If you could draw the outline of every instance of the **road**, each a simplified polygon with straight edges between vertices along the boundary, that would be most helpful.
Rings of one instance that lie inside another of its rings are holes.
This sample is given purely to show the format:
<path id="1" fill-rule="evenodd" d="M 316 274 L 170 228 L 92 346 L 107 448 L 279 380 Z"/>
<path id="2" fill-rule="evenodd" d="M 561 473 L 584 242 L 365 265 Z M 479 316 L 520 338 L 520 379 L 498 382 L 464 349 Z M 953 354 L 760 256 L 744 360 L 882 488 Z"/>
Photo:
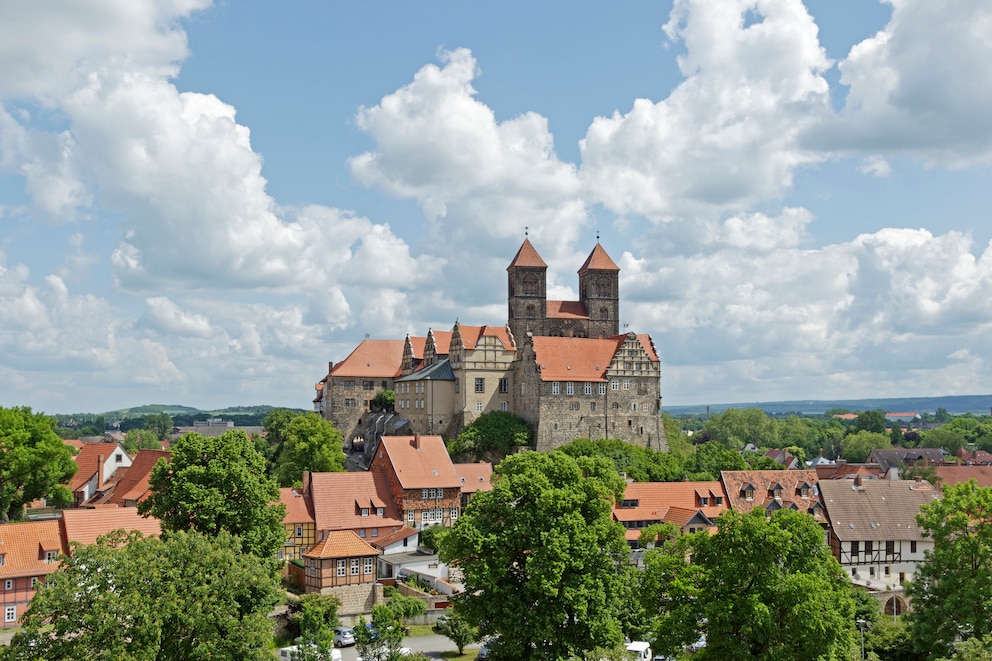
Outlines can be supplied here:
<path id="1" fill-rule="evenodd" d="M 422 653 L 429 658 L 442 658 L 441 653 L 447 651 L 457 651 L 456 647 L 446 636 L 435 634 L 424 636 L 415 636 L 403 638 L 403 646 Z M 342 661 L 355 661 L 357 654 L 356 648 L 353 646 L 342 649 Z M 467 645 L 466 649 L 478 648 L 479 644 Z"/>

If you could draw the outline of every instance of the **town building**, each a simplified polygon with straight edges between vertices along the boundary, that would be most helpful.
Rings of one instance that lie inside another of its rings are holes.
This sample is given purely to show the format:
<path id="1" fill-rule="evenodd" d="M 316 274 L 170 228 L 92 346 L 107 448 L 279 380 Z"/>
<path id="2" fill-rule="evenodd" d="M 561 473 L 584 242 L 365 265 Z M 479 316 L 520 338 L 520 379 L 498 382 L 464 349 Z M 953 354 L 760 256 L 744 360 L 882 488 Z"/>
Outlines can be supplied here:
<path id="1" fill-rule="evenodd" d="M 58 568 L 62 544 L 57 520 L 45 520 L 0 524 L 0 584 L 3 606 L 3 628 L 16 627 L 38 589 L 45 583 L 47 575 Z"/>
<path id="2" fill-rule="evenodd" d="M 415 436 L 382 437 L 369 469 L 370 474 L 384 476 L 388 482 L 392 501 L 399 511 L 406 526 L 419 530 L 434 525 L 451 526 L 459 515 L 461 500 L 461 482 L 455 470 L 441 436 Z"/>
<path id="3" fill-rule="evenodd" d="M 283 520 L 283 525 L 286 532 L 286 538 L 282 547 L 277 553 L 278 560 L 287 561 L 302 558 L 302 553 L 313 545 L 316 540 L 315 519 L 310 495 L 300 488 L 290 487 L 280 488 L 280 502 L 285 506 L 285 514 Z"/>
<path id="4" fill-rule="evenodd" d="M 578 271 L 579 301 L 550 300 L 547 295 L 547 265 L 527 238 L 508 267 L 507 322 L 503 325 L 470 326 L 456 321 L 450 332 L 430 329 L 425 336 L 409 336 L 403 340 L 365 340 L 342 363 L 329 363 L 328 373 L 316 387 L 315 408 L 348 438 L 360 436 L 373 447 L 379 435 L 425 434 L 452 437 L 484 413 L 498 411 L 512 412 L 527 421 L 534 431 L 536 450 L 550 450 L 580 437 L 617 439 L 658 450 L 668 450 L 661 419 L 660 360 L 650 335 L 621 331 L 619 317 L 619 268 L 598 242 Z M 393 413 L 369 413 L 375 393 L 388 388 L 396 393 Z"/>
<path id="5" fill-rule="evenodd" d="M 739 512 L 748 512 L 759 507 L 768 514 L 781 509 L 789 509 L 809 513 L 820 523 L 826 523 L 823 503 L 819 486 L 823 484 L 819 479 L 815 469 L 801 469 L 797 470 L 761 470 L 721 471 L 721 478 L 730 508 Z"/>

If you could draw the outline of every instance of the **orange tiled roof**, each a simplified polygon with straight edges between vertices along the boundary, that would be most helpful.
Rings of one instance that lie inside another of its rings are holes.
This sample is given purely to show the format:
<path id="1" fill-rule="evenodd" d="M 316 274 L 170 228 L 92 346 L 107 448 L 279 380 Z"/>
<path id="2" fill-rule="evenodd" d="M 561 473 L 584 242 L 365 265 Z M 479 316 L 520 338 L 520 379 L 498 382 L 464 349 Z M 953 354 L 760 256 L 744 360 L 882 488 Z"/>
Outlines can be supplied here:
<path id="1" fill-rule="evenodd" d="M 547 268 L 547 266 L 528 239 L 525 240 L 514 257 L 507 269 L 508 270 L 513 267 Z"/>
<path id="2" fill-rule="evenodd" d="M 303 553 L 303 557 L 310 557 L 326 559 L 331 558 L 348 558 L 352 557 L 378 555 L 379 551 L 363 540 L 351 530 L 330 531 L 325 538 Z"/>
<path id="3" fill-rule="evenodd" d="M 366 339 L 361 342 L 348 357 L 334 366 L 330 373 L 331 377 L 354 377 L 358 378 L 367 377 L 373 378 L 377 377 L 394 378 L 401 374 L 404 340 L 376 340 Z"/>
<path id="4" fill-rule="evenodd" d="M 69 509 L 63 511 L 60 527 L 65 545 L 62 550 L 68 554 L 68 544 L 72 542 L 83 544 L 91 544 L 96 542 L 97 538 L 118 529 L 137 530 L 145 536 L 158 536 L 162 533 L 160 521 L 154 517 L 144 517 L 139 515 L 136 508 L 128 507 L 107 507 L 96 509 Z"/>
<path id="5" fill-rule="evenodd" d="M 493 470 L 492 464 L 488 462 L 479 462 L 475 463 L 467 463 L 453 464 L 453 468 L 461 483 L 461 493 L 474 493 L 478 491 L 488 491 L 492 489 L 491 477 Z"/>
<path id="6" fill-rule="evenodd" d="M 408 336 L 411 346 L 413 358 L 418 360 L 423 358 L 425 345 L 426 345 L 427 337 L 412 336 Z"/>
<path id="7" fill-rule="evenodd" d="M 483 336 L 494 336 L 499 339 L 505 350 L 514 350 L 514 345 L 510 338 L 509 332 L 505 327 L 483 326 L 471 326 L 459 325 L 458 328 L 462 343 L 465 349 L 474 349 Z"/>
<path id="8" fill-rule="evenodd" d="M 760 507 L 768 511 L 793 508 L 806 512 L 822 514 L 823 503 L 818 485 L 819 481 L 815 469 L 803 469 L 799 470 L 766 470 L 722 471 L 721 477 L 731 508 L 736 511 L 745 512 Z M 753 499 L 747 499 L 744 492 L 746 487 L 753 487 Z M 809 488 L 809 496 L 801 497 L 800 488 L 804 485 Z M 775 498 L 771 492 L 777 487 L 781 497 Z"/>
<path id="9" fill-rule="evenodd" d="M 170 451 L 165 450 L 141 449 L 134 458 L 131 465 L 119 478 L 116 485 L 105 502 L 125 507 L 127 502 L 140 502 L 148 496 L 150 473 L 160 457 L 169 462 L 171 455 Z"/>
<path id="10" fill-rule="evenodd" d="M 312 507 L 310 495 L 304 494 L 303 489 L 287 487 L 285 488 L 280 488 L 280 501 L 286 508 L 286 513 L 283 520 L 284 524 L 293 524 L 309 522 L 314 522 L 314 516 L 312 512 Z"/>
<path id="11" fill-rule="evenodd" d="M 393 503 L 387 478 L 384 474 L 368 472 L 336 472 L 332 473 L 311 473 L 303 479 L 311 500 L 317 530 L 340 530 L 379 527 L 400 527 L 404 524 Z M 372 503 L 381 503 L 384 510 L 384 515 L 363 517 L 355 501 L 369 501 L 369 508 L 381 506 Z"/>
<path id="12" fill-rule="evenodd" d="M 433 337 L 434 341 L 435 351 L 436 355 L 447 355 L 450 350 L 450 344 L 452 336 L 452 331 L 439 331 L 431 330 L 430 333 Z"/>
<path id="13" fill-rule="evenodd" d="M 384 549 L 389 546 L 404 539 L 412 536 L 418 534 L 418 530 L 408 526 L 405 526 L 393 532 L 379 537 L 372 540 L 371 544 L 378 549 Z"/>
<path id="14" fill-rule="evenodd" d="M 841 460 L 834 464 L 822 464 L 815 467 L 816 472 L 819 480 L 836 479 L 844 479 L 849 477 L 858 476 L 873 478 L 878 478 L 881 474 L 881 467 L 877 464 L 849 464 Z"/>
<path id="15" fill-rule="evenodd" d="M 3 556 L 3 563 L 0 567 L 0 579 L 28 576 L 44 576 L 58 568 L 58 563 L 45 563 L 45 553 L 51 551 L 58 553 L 62 552 L 62 545 L 58 520 L 45 520 L 0 524 L 0 552 Z"/>
<path id="16" fill-rule="evenodd" d="M 86 444 L 81 441 L 76 439 L 65 439 L 64 443 L 73 447 L 77 452 Z"/>
<path id="17" fill-rule="evenodd" d="M 385 436 L 381 439 L 379 451 L 384 451 L 403 489 L 443 488 L 460 487 L 461 483 L 456 473 L 441 436 L 415 435 L 417 436 Z"/>
<path id="18" fill-rule="evenodd" d="M 717 481 L 702 481 L 692 482 L 683 482 L 631 482 L 626 485 L 623 501 L 631 502 L 636 501 L 637 505 L 624 507 L 619 502 L 613 509 L 614 518 L 619 521 L 649 521 L 670 522 L 669 516 L 675 516 L 676 512 L 671 510 L 690 511 L 694 514 L 699 511 L 709 518 L 714 518 L 730 507 L 723 485 Z M 721 505 L 714 504 L 717 498 L 723 499 Z M 707 505 L 702 505 L 702 498 L 707 498 Z"/>
<path id="19" fill-rule="evenodd" d="M 70 490 L 75 491 L 85 485 L 97 473 L 98 457 L 102 457 L 104 464 L 118 452 L 123 453 L 123 449 L 116 443 L 90 443 L 83 446 L 74 458 L 79 468 L 70 483 Z"/>
<path id="20" fill-rule="evenodd" d="M 542 381 L 606 381 L 606 371 L 610 366 L 616 353 L 626 336 L 602 339 L 536 336 L 532 338 L 537 363 L 540 367 Z"/>
<path id="21" fill-rule="evenodd" d="M 935 467 L 935 472 L 940 481 L 940 487 L 966 482 L 971 479 L 975 479 L 980 487 L 987 487 L 992 486 L 992 466 L 986 465 L 977 465 L 973 466 L 939 466 Z"/>
<path id="22" fill-rule="evenodd" d="M 651 337 L 649 334 L 637 334 L 636 336 L 650 359 L 657 362 L 659 359 Z"/>
<path id="23" fill-rule="evenodd" d="M 596 245 L 578 272 L 580 274 L 588 270 L 602 270 L 619 271 L 619 268 L 608 255 L 599 242 Z"/>
<path id="24" fill-rule="evenodd" d="M 589 315 L 583 303 L 579 301 L 546 300 L 546 313 L 548 318 L 579 319 L 588 319 Z"/>

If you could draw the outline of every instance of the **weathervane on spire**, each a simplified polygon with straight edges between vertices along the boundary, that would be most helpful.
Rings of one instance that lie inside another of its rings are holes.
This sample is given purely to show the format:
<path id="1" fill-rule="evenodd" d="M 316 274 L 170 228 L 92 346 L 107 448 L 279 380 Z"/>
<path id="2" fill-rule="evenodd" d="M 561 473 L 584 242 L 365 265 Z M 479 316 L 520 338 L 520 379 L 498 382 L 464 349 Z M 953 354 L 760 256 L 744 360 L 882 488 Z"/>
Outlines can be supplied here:
<path id="1" fill-rule="evenodd" d="M 596 232 L 596 236 L 597 242 L 598 244 L 600 240 L 600 233 L 598 229 Z"/>
<path id="2" fill-rule="evenodd" d="M 527 226 L 525 226 L 525 237 L 526 239 L 529 235 L 529 227 Z"/>

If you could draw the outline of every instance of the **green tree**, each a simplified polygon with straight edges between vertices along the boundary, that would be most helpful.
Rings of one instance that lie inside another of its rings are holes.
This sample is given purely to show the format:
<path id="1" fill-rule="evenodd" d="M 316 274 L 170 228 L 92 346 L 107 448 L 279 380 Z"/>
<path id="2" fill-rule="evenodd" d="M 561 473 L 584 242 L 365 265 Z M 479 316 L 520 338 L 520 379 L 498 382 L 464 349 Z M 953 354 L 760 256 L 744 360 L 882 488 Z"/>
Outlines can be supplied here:
<path id="1" fill-rule="evenodd" d="M 893 423 L 890 433 L 890 442 L 893 447 L 902 447 L 905 439 L 902 427 L 897 423 Z"/>
<path id="2" fill-rule="evenodd" d="M 173 427 L 173 420 L 167 413 L 156 413 L 145 416 L 143 424 L 143 428 L 154 432 L 160 441 L 170 439 Z"/>
<path id="3" fill-rule="evenodd" d="M 753 408 L 746 409 L 727 409 L 723 413 L 715 415 L 707 422 L 704 428 L 711 438 L 721 443 L 730 450 L 739 451 L 743 450 L 748 444 L 752 444 L 756 447 L 775 447 L 776 439 L 776 424 L 774 419 L 768 417 L 761 409 Z"/>
<path id="4" fill-rule="evenodd" d="M 426 610 L 426 604 L 422 600 L 412 596 L 407 596 L 398 592 L 390 597 L 386 604 L 399 620 L 403 623 L 410 618 L 423 614 Z"/>
<path id="5" fill-rule="evenodd" d="M 840 457 L 851 463 L 864 463 L 873 449 L 886 449 L 891 447 L 890 439 L 886 434 L 862 430 L 844 437 L 841 442 L 840 449 Z"/>
<path id="6" fill-rule="evenodd" d="M 345 456 L 342 449 L 343 439 L 339 431 L 329 422 L 314 412 L 295 416 L 284 429 L 284 443 L 277 462 L 274 475 L 280 485 L 286 487 L 301 483 L 303 471 L 322 472 L 339 472 L 344 470 Z"/>
<path id="7" fill-rule="evenodd" d="M 500 411 L 491 411 L 481 415 L 463 430 L 449 446 L 449 453 L 453 455 L 469 454 L 479 458 L 492 454 L 503 456 L 518 447 L 531 445 L 532 431 L 524 420 L 512 413 Z"/>
<path id="8" fill-rule="evenodd" d="M 465 646 L 478 640 L 478 630 L 458 614 L 457 610 L 447 616 L 446 620 L 438 626 L 438 631 L 450 640 L 456 646 L 459 656 L 463 654 Z"/>
<path id="9" fill-rule="evenodd" d="M 756 661 L 782 661 L 844 658 L 854 643 L 854 620 L 855 604 L 852 585 L 826 545 L 821 527 L 806 513 L 783 509 L 767 517 L 761 508 L 747 513 L 728 511 L 719 517 L 717 535 L 696 534 L 689 539 L 692 562 L 681 569 L 677 563 L 675 577 L 669 582 L 670 598 L 696 606 L 679 612 L 682 618 L 664 623 L 677 631 L 695 630 L 706 635 L 707 646 L 700 656 L 706 659 L 748 659 Z"/>
<path id="10" fill-rule="evenodd" d="M 52 504 L 60 507 L 68 505 L 72 500 L 72 495 L 65 483 L 76 473 L 77 466 L 72 457 L 72 451 L 55 432 L 55 420 L 42 414 L 34 414 L 29 407 L 0 408 L 0 522 L 22 519 L 25 505 L 36 499 L 45 498 Z"/>
<path id="11" fill-rule="evenodd" d="M 374 410 L 385 411 L 389 411 L 393 410 L 395 402 L 395 392 L 390 389 L 378 391 L 372 400 L 372 407 Z"/>
<path id="12" fill-rule="evenodd" d="M 161 449 L 162 445 L 156 432 L 143 429 L 131 428 L 125 434 L 125 438 L 122 445 L 127 452 L 132 454 L 137 452 L 141 449 Z"/>
<path id="13" fill-rule="evenodd" d="M 923 433 L 923 442 L 926 447 L 933 447 L 942 448 L 952 455 L 956 455 L 956 453 L 964 447 L 966 440 L 966 430 L 953 426 L 949 424 Z"/>
<path id="14" fill-rule="evenodd" d="M 686 471 L 690 480 L 703 481 L 711 481 L 719 479 L 721 470 L 744 470 L 748 469 L 748 463 L 744 456 L 738 451 L 728 449 L 722 444 L 716 441 L 710 441 L 697 447 L 695 453 L 686 461 Z"/>
<path id="15" fill-rule="evenodd" d="M 992 487 L 979 487 L 974 479 L 966 483 L 947 486 L 944 490 L 944 497 L 923 506 L 917 520 L 925 535 L 934 541 L 934 549 L 926 553 L 926 562 L 919 565 L 913 579 L 906 588 L 914 607 L 909 616 L 911 634 L 917 650 L 928 652 L 935 656 L 949 656 L 954 640 L 981 637 L 992 634 Z"/>
<path id="16" fill-rule="evenodd" d="M 60 568 L 49 576 L 50 584 L 38 592 L 25 615 L 22 632 L 15 636 L 5 658 L 18 660 L 73 659 L 154 661 L 160 659 L 216 660 L 271 659 L 268 647 L 273 633 L 267 615 L 278 600 L 278 585 L 268 563 L 252 555 L 241 553 L 238 539 L 224 533 L 209 537 L 195 533 L 175 532 L 158 539 L 118 531 L 92 545 L 74 547 L 71 556 L 63 558 Z"/>
<path id="17" fill-rule="evenodd" d="M 137 508 L 141 514 L 151 514 L 160 519 L 164 530 L 193 530 L 210 535 L 226 531 L 240 538 L 245 551 L 264 557 L 272 557 L 284 542 L 286 533 L 282 521 L 286 509 L 279 502 L 279 490 L 274 480 L 266 474 L 266 462 L 243 431 L 233 430 L 216 437 L 206 437 L 196 432 L 190 432 L 182 436 L 172 446 L 170 463 L 161 458 L 152 471 L 149 482 L 151 493 Z"/>
<path id="18" fill-rule="evenodd" d="M 394 611 L 385 604 L 377 604 L 372 607 L 371 616 L 371 627 L 367 627 L 365 617 L 359 617 L 359 625 L 354 629 L 358 656 L 365 661 L 397 661 L 401 658 L 399 653 L 404 635 L 404 629 L 400 620 Z"/>
<path id="19" fill-rule="evenodd" d="M 286 439 L 286 432 L 291 421 L 296 417 L 297 413 L 286 408 L 280 408 L 271 410 L 264 418 L 262 424 L 268 446 L 267 450 L 263 453 L 273 467 L 277 464 Z"/>
<path id="20" fill-rule="evenodd" d="M 864 431 L 883 434 L 886 432 L 886 413 L 884 409 L 878 409 L 859 412 L 853 428 L 857 431 Z"/>
<path id="21" fill-rule="evenodd" d="M 610 460 L 618 471 L 639 482 L 675 481 L 683 479 L 685 472 L 683 462 L 670 454 L 631 444 L 619 439 L 606 439 L 594 440 L 582 438 L 565 445 L 557 449 L 574 457 L 583 456 L 599 456 Z"/>
<path id="22" fill-rule="evenodd" d="M 558 450 L 548 453 L 528 452 L 509 456 L 497 466 L 493 490 L 477 494 L 449 532 L 440 539 L 442 561 L 457 564 L 464 574 L 465 591 L 456 597 L 456 609 L 483 635 L 499 634 L 494 644 L 499 657 L 518 659 L 560 659 L 601 646 L 611 647 L 622 641 L 620 622 L 628 574 L 619 569 L 627 563 L 628 553 L 622 527 L 612 519 L 612 507 L 623 494 L 625 484 L 608 460 L 596 457 L 572 457 Z"/>
<path id="23" fill-rule="evenodd" d="M 293 619 L 299 629 L 300 635 L 306 642 L 323 650 L 333 647 L 334 633 L 333 628 L 338 625 L 337 612 L 341 602 L 336 596 L 317 593 L 309 593 L 301 596 L 292 609 L 293 613 Z"/>
<path id="24" fill-rule="evenodd" d="M 955 646 L 955 652 L 952 656 L 939 661 L 992 661 L 992 636 L 986 635 L 982 639 L 972 638 L 966 640 Z"/>

